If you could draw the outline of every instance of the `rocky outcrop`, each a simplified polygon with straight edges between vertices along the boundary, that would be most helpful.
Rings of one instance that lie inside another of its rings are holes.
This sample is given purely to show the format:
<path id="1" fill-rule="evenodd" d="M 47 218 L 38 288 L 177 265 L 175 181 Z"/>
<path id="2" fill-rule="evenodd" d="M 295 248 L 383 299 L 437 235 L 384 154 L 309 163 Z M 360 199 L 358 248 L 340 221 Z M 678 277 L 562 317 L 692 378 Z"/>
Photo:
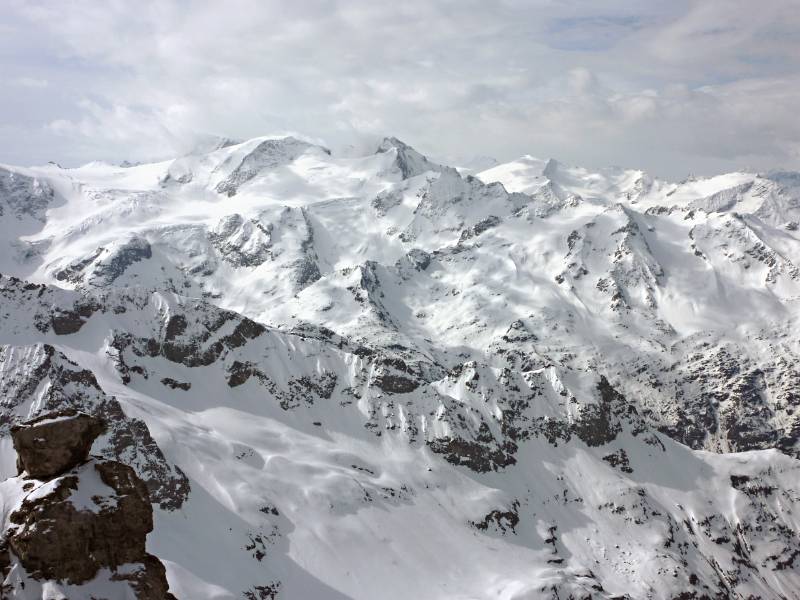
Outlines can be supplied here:
<path id="1" fill-rule="evenodd" d="M 32 479 L 47 480 L 57 476 L 85 460 L 95 439 L 104 431 L 104 425 L 100 420 L 87 414 L 79 413 L 72 408 L 62 411 L 41 416 L 22 425 L 16 425 L 11 428 L 13 443 L 18 456 L 17 466 L 20 474 L 26 473 Z"/>
<path id="2" fill-rule="evenodd" d="M 221 219 L 215 228 L 208 233 L 209 240 L 222 259 L 235 267 L 257 267 L 272 258 L 271 245 L 271 239 L 273 226 L 271 223 L 263 224 L 256 218 L 248 219 L 243 218 L 241 214 L 236 213 L 225 216 Z"/>
<path id="3" fill-rule="evenodd" d="M 109 250 L 95 265 L 90 280 L 92 285 L 103 287 L 111 284 L 123 275 L 127 269 L 136 263 L 152 258 L 152 249 L 150 244 L 145 238 L 133 237 L 125 242 Z"/>
<path id="4" fill-rule="evenodd" d="M 407 179 L 431 171 L 437 172 L 447 168 L 431 161 L 425 156 L 416 151 L 415 149 L 394 137 L 388 137 L 383 139 L 377 150 L 377 154 L 392 152 L 396 152 L 396 158 L 392 166 L 399 171 L 403 179 Z"/>
<path id="5" fill-rule="evenodd" d="M 13 445 L 19 452 L 20 475 L 4 484 L 4 492 L 15 490 L 16 498 L 3 498 L 4 502 L 13 506 L 3 526 L 0 565 L 5 571 L 4 591 L 12 598 L 24 597 L 25 581 L 19 574 L 13 579 L 7 575 L 16 564 L 35 582 L 49 581 L 72 586 L 84 584 L 109 572 L 106 590 L 113 590 L 114 597 L 144 600 L 175 600 L 169 592 L 164 567 L 158 559 L 146 552 L 146 537 L 153 529 L 153 514 L 147 487 L 131 468 L 119 462 L 90 457 L 89 452 L 94 440 L 106 427 L 99 418 L 72 410 L 48 414 L 12 428 Z"/>
<path id="6" fill-rule="evenodd" d="M 125 361 L 133 360 L 137 357 L 162 357 L 171 362 L 190 367 L 207 366 L 212 364 L 232 349 L 241 347 L 268 331 L 264 326 L 250 319 L 241 317 L 234 312 L 216 309 L 207 310 L 201 305 L 195 307 L 190 316 L 198 316 L 190 329 L 185 315 L 177 314 L 170 317 L 159 338 L 144 338 L 136 337 L 124 332 L 116 332 L 111 344 L 116 354 L 117 368 L 124 382 L 128 384 L 131 380 L 131 372 L 145 374 L 144 369 Z"/>

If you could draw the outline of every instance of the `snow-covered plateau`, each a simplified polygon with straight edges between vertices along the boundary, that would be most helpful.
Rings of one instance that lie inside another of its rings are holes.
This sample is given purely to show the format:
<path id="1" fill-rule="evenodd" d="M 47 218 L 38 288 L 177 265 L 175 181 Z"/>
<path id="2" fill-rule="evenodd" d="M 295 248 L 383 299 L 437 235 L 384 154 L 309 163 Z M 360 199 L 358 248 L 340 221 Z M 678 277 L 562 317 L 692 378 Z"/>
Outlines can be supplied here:
<path id="1" fill-rule="evenodd" d="M 65 407 L 102 417 L 111 427 L 93 443 L 92 455 L 130 465 L 149 490 L 155 517 L 146 550 L 164 564 L 171 593 L 180 599 L 268 600 L 792 599 L 800 592 L 800 172 L 737 173 L 670 183 L 624 168 L 594 172 L 528 156 L 475 174 L 435 163 L 393 137 L 366 157 L 343 157 L 301 139 L 263 137 L 152 164 L 0 167 L 0 475 L 0 507 L 4 526 L 23 498 L 9 430 L 14 424 Z M 130 599 L 106 570 L 84 585 L 41 578 L 13 556 L 4 569 L 3 599 Z M 92 510 L 90 492 L 77 493 L 81 510 Z"/>

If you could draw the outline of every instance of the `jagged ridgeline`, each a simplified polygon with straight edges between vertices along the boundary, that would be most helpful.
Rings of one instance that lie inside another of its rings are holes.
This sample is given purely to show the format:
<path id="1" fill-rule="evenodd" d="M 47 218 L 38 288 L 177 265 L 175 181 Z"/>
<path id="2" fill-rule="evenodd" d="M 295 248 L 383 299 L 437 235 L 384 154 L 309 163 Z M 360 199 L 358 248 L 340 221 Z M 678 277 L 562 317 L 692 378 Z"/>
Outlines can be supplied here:
<path id="1" fill-rule="evenodd" d="M 593 172 L 528 157 L 477 174 L 437 164 L 393 137 L 383 141 L 372 155 L 346 157 L 296 138 L 263 138 L 228 142 L 162 163 L 119 166 L 95 162 L 79 168 L 0 169 L 0 427 L 5 588 L 7 598 L 120 599 L 170 593 L 179 598 L 314 599 L 537 598 L 788 598 L 800 595 L 800 380 L 798 339 L 800 174 L 733 174 L 672 184 L 623 168 Z M 92 519 L 121 505 L 110 489 L 152 505 L 152 533 L 141 502 L 131 501 L 142 516 L 131 555 L 112 556 L 97 537 L 51 569 L 19 540 L 20 532 L 40 531 L 42 514 L 69 514 L 68 522 L 103 532 Z M 84 449 L 94 457 L 57 476 L 18 472 L 11 436 L 18 424 L 63 410 L 105 423 Z M 84 493 L 98 478 L 102 493 Z"/>

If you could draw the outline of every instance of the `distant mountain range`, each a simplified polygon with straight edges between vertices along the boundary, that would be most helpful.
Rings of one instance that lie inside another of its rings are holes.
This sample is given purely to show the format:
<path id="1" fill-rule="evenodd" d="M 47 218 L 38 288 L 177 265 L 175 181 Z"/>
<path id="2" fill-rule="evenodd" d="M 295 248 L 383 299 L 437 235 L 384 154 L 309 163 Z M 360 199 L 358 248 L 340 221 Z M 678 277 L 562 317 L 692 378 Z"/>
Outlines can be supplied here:
<path id="1" fill-rule="evenodd" d="M 16 476 L 10 425 L 52 410 L 74 408 L 113 423 L 91 452 L 130 465 L 148 487 L 156 521 L 146 549 L 164 563 L 171 592 L 179 599 L 611 599 L 794 598 L 800 590 L 800 173 L 735 173 L 671 184 L 635 170 L 591 171 L 529 156 L 501 165 L 484 158 L 460 169 L 435 163 L 396 138 L 386 138 L 371 155 L 345 158 L 301 139 L 263 137 L 240 143 L 228 140 L 155 164 L 0 167 L 0 479 Z M 11 553 L 5 563 L 5 598 L 90 600 L 96 587 L 48 581 Z M 137 592 L 112 576 L 104 592 L 122 600 Z M 20 498 L 2 495 L 4 531 Z"/>

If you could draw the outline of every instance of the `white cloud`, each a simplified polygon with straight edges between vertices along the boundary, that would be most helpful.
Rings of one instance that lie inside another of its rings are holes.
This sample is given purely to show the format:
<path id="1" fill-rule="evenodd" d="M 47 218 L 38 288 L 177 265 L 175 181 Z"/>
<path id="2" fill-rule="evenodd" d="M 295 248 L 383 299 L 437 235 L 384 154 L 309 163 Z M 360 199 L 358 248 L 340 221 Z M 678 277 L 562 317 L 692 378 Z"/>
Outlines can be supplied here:
<path id="1" fill-rule="evenodd" d="M 46 88 L 48 85 L 48 81 L 45 79 L 40 79 L 29 77 L 23 77 L 25 76 L 15 78 L 10 81 L 11 85 L 30 88 Z"/>
<path id="2" fill-rule="evenodd" d="M 307 1 L 303 2 L 236 0 L 224 3 L 150 2 L 96 2 L 86 0 L 67 3 L 12 2 L 0 18 L 0 68 L 11 76 L 0 88 L 0 162 L 23 162 L 140 159 L 173 154 L 201 132 L 243 137 L 290 130 L 322 138 L 333 147 L 392 133 L 437 156 L 493 154 L 504 160 L 527 152 L 587 165 L 628 164 L 679 178 L 687 172 L 775 166 L 798 168 L 798 126 L 793 107 L 800 105 L 800 23 L 794 0 L 755 3 L 745 0 L 576 0 L 569 2 L 506 0 Z M 44 81 L 47 87 L 18 83 Z"/>

